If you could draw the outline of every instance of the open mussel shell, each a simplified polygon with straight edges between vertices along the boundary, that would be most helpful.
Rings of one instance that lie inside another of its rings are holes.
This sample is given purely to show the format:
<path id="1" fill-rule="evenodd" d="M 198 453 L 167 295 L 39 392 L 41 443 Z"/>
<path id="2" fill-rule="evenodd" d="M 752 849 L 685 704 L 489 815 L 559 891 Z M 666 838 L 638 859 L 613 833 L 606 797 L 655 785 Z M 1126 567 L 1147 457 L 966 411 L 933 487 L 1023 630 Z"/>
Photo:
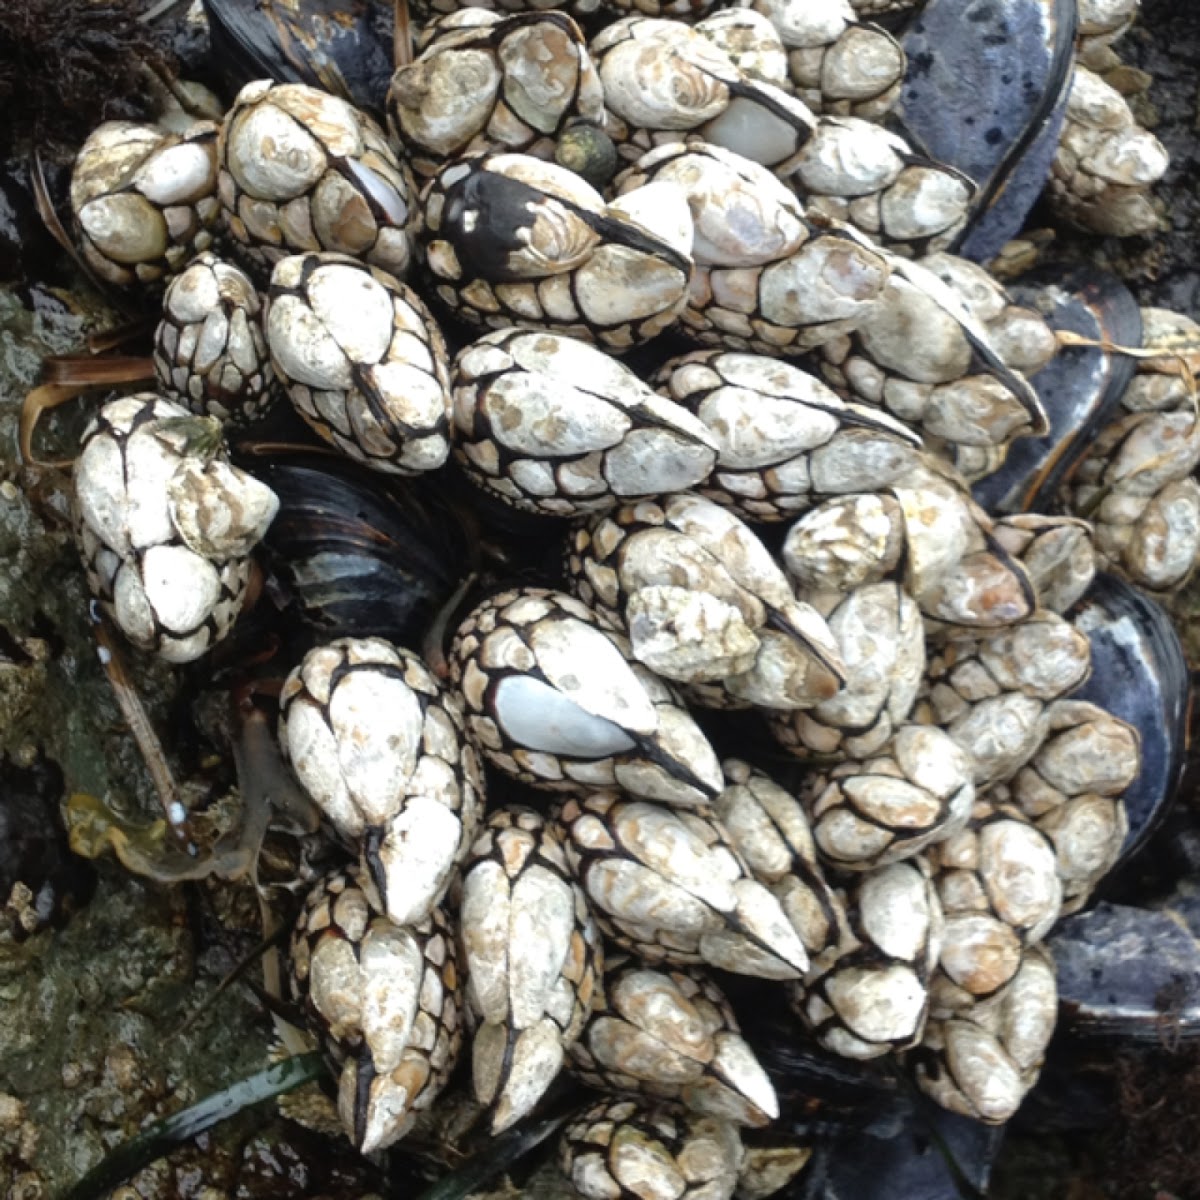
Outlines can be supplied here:
<path id="1" fill-rule="evenodd" d="M 1051 431 L 1042 437 L 1023 437 L 1014 441 L 1000 469 L 974 483 L 971 491 L 976 501 L 993 514 L 1045 510 L 1066 478 L 1086 452 L 1096 433 L 1110 419 L 1137 366 L 1132 356 L 1091 346 L 1062 345 L 1053 359 L 1035 375 L 1031 381 L 1048 415 Z M 1065 268 L 1060 264 L 1038 269 L 1008 287 L 1014 303 L 1027 306 L 1042 314 L 1053 329 L 1119 347 L 1140 347 L 1142 340 L 1141 313 L 1133 296 L 1119 278 L 1088 266 Z"/>
<path id="2" fill-rule="evenodd" d="M 1159 906 L 1151 909 L 1106 903 L 1066 919 L 1049 939 L 1057 970 L 1062 1027 L 1080 1036 L 1127 1039 L 1168 1045 L 1177 1040 L 1200 1037 L 1200 884 L 1186 880 Z"/>
<path id="3" fill-rule="evenodd" d="M 318 87 L 379 116 L 392 73 L 391 48 L 373 19 L 369 0 L 202 0 L 212 36 L 212 58 L 229 77 L 235 91 L 251 80 L 269 78 L 278 83 L 300 83 Z"/>
<path id="4" fill-rule="evenodd" d="M 1092 675 L 1071 696 L 1096 703 L 1137 729 L 1141 742 L 1141 767 L 1133 782 L 1122 795 L 1130 828 L 1121 855 L 1123 861 L 1141 846 L 1167 813 L 1178 791 L 1186 757 L 1191 696 L 1188 663 L 1171 618 L 1163 608 L 1132 585 L 1115 576 L 1101 573 L 1067 616 L 1090 641 Z"/>
<path id="5" fill-rule="evenodd" d="M 930 156 L 967 174 L 979 187 L 970 219 L 955 252 L 980 263 L 991 258 L 1020 230 L 1049 173 L 1065 115 L 1072 74 L 1075 36 L 1078 22 L 1076 0 L 1008 0 L 1001 4 L 967 0 L 929 0 L 901 41 L 909 64 L 897 111 L 907 136 Z"/>
<path id="6" fill-rule="evenodd" d="M 424 486 L 383 482 L 379 477 L 331 458 L 315 456 L 255 463 L 252 470 L 280 497 L 280 510 L 264 541 L 271 588 L 287 614 L 293 615 L 300 627 L 320 638 L 381 636 L 409 646 L 417 643 L 465 571 L 468 558 L 465 535 L 450 512 L 438 504 Z"/>

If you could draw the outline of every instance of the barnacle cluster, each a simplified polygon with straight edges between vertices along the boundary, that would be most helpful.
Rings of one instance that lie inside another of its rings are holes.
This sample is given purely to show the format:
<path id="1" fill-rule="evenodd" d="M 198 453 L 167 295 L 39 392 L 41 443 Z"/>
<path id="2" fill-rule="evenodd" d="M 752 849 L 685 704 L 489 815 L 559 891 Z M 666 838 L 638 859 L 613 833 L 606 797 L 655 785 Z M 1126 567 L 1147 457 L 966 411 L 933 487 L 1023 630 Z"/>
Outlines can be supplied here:
<path id="1" fill-rule="evenodd" d="M 1150 311 L 1031 279 L 1016 296 L 953 249 L 988 221 L 1016 234 L 1025 215 L 972 160 L 935 162 L 879 123 L 902 93 L 904 44 L 870 22 L 875 6 L 759 0 L 716 12 L 701 4 L 638 4 L 638 14 L 466 8 L 431 17 L 386 95 L 387 130 L 350 103 L 302 83 L 249 82 L 221 123 L 170 136 L 151 127 L 102 125 L 81 151 L 71 195 L 84 256 L 110 282 L 166 285 L 155 358 L 161 393 L 111 400 L 86 436 L 75 478 L 80 543 L 96 595 L 134 645 L 185 662 L 229 632 L 245 593 L 249 560 L 277 507 L 270 490 L 227 462 L 211 422 L 247 423 L 278 399 L 330 447 L 393 488 L 457 475 L 487 529 L 533 520 L 542 549 L 558 546 L 562 570 L 476 588 L 424 662 L 421 627 L 356 628 L 342 615 L 290 669 L 279 700 L 279 744 L 342 860 L 311 888 L 290 938 L 289 994 L 334 1069 L 343 1128 L 364 1153 L 398 1142 L 455 1086 L 469 1089 L 495 1132 L 528 1117 L 562 1071 L 607 1094 L 566 1128 L 560 1164 L 582 1196 L 683 1195 L 725 1200 L 750 1162 L 739 1129 L 771 1126 L 780 1101 L 713 969 L 787 997 L 797 1039 L 858 1062 L 894 1056 L 939 1105 L 989 1123 L 1006 1122 L 1035 1081 L 1057 1012 L 1049 933 L 1060 916 L 1083 906 L 1132 836 L 1123 795 L 1141 787 L 1143 730 L 1100 696 L 1079 694 L 1129 585 L 1111 582 L 1103 617 L 1075 617 L 1098 566 L 1159 593 L 1181 585 L 1200 553 L 1195 326 L 1181 315 Z M 1055 42 L 1037 126 L 1064 119 L 1049 191 L 1071 217 L 1112 233 L 1143 230 L 1164 156 L 1081 68 L 1064 74 Z M 1084 429 L 1059 416 L 1058 375 L 1084 354 L 1107 391 L 1086 396 Z M 1095 346 L 1066 348 L 1056 303 L 1098 322 Z M 1122 376 L 1111 343 L 1141 344 L 1156 351 Z M 616 355 L 653 355 L 668 330 L 677 340 L 639 375 Z M 1040 38 L 1039 4 L 1014 5 Z"/>

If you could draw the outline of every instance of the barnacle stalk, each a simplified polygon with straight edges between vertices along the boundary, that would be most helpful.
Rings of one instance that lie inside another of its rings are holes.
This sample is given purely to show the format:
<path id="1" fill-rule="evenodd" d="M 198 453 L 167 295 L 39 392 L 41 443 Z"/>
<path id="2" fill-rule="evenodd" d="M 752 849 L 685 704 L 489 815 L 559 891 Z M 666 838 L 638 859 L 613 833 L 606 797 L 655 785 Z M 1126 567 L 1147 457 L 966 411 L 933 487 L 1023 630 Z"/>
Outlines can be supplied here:
<path id="1" fill-rule="evenodd" d="M 393 54 L 394 65 L 398 68 L 411 64 L 413 60 L 413 40 L 411 28 L 409 8 L 407 0 L 394 0 L 394 31 Z"/>
<path id="2" fill-rule="evenodd" d="M 91 613 L 98 649 L 98 656 L 130 732 L 134 739 L 152 780 L 169 829 L 176 842 L 193 858 L 199 854 L 188 819 L 188 813 L 179 788 L 165 756 L 161 742 L 154 730 L 137 690 L 130 679 L 123 651 L 108 621 L 94 602 Z"/>

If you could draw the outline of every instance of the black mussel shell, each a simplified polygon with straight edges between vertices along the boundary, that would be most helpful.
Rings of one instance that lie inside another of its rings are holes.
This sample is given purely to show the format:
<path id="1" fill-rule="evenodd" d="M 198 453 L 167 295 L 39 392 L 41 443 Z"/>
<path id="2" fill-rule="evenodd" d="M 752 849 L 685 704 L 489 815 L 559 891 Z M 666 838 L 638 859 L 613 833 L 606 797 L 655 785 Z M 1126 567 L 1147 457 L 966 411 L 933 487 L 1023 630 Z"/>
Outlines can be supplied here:
<path id="1" fill-rule="evenodd" d="M 848 1129 L 860 1129 L 893 1110 L 901 1082 L 892 1063 L 860 1062 L 826 1052 L 816 1045 L 799 1025 L 778 988 L 764 988 L 757 982 L 721 973 L 719 983 L 737 1013 L 743 1036 L 773 1083 L 780 1105 L 780 1119 L 771 1129 L 784 1129 L 803 1139 Z"/>
<path id="2" fill-rule="evenodd" d="M 1177 795 L 1186 759 L 1191 695 L 1189 665 L 1170 616 L 1159 604 L 1122 579 L 1100 572 L 1085 595 L 1066 616 L 1090 641 L 1092 673 L 1071 697 L 1091 701 L 1132 725 L 1140 733 L 1142 762 L 1139 773 L 1123 796 L 1130 828 L 1121 856 L 1126 860 L 1164 819 Z"/>
<path id="3" fill-rule="evenodd" d="M 1089 346 L 1061 346 L 1053 359 L 1033 377 L 1032 383 L 1050 420 L 1050 432 L 1043 437 L 1024 437 L 1014 440 L 1000 469 L 976 482 L 971 489 L 975 500 L 992 513 L 1045 512 L 1064 481 L 1088 449 L 1097 431 L 1110 419 L 1137 366 L 1130 356 Z M 1135 299 L 1119 279 L 1094 267 L 1045 266 L 1008 288 L 1014 302 L 1038 310 L 1055 330 L 1069 331 L 1090 340 L 1125 347 L 1140 347 L 1142 340 L 1141 314 Z"/>
<path id="4" fill-rule="evenodd" d="M 5 757 L 0 759 L 0 907 L 0 939 L 7 935 L 19 941 L 49 925 L 62 925 L 70 914 L 90 897 L 96 883 L 90 864 L 70 851 L 59 808 L 64 796 L 64 779 L 57 765 L 42 758 L 23 769 Z"/>
<path id="5" fill-rule="evenodd" d="M 905 1102 L 898 1100 L 893 1109 L 866 1129 L 841 1134 L 832 1141 L 819 1146 L 802 1188 L 779 1193 L 791 1200 L 961 1200 L 985 1195 L 992 1168 L 1003 1140 L 1003 1127 L 990 1126 L 944 1110 L 918 1095 Z"/>
<path id="6" fill-rule="evenodd" d="M 29 165 L 16 159 L 0 163 L 0 285 L 18 283 L 31 279 L 46 279 L 57 275 L 55 260 L 60 253 L 36 211 Z"/>
<path id="7" fill-rule="evenodd" d="M 896 112 L 907 136 L 928 155 L 963 172 L 979 186 L 971 217 L 955 248 L 957 253 L 980 263 L 989 260 L 1019 231 L 1043 187 L 1056 151 L 1070 88 L 1078 15 L 1074 0 L 929 0 L 902 39 L 909 66 Z"/>
<path id="8" fill-rule="evenodd" d="M 1200 890 L 1194 882 L 1184 882 L 1162 907 L 1153 909 L 1103 903 L 1063 921 L 1048 940 L 1056 964 L 1061 1017 L 1065 1028 L 1078 1035 L 1168 1043 L 1200 1037 L 1200 946 L 1195 937 L 1200 928 Z"/>
<path id="9" fill-rule="evenodd" d="M 434 618 L 471 566 L 467 538 L 452 512 L 441 505 L 432 491 L 413 483 L 392 482 L 330 458 L 255 462 L 252 472 L 275 491 L 281 507 L 264 540 L 269 587 L 285 611 L 309 631 L 327 639 L 343 636 L 380 636 L 416 648 Z"/>
<path id="10" fill-rule="evenodd" d="M 203 0 L 211 31 L 213 60 L 236 88 L 252 80 L 269 78 L 281 83 L 300 83 L 318 87 L 379 116 L 392 73 L 391 47 L 381 35 L 367 0 Z"/>

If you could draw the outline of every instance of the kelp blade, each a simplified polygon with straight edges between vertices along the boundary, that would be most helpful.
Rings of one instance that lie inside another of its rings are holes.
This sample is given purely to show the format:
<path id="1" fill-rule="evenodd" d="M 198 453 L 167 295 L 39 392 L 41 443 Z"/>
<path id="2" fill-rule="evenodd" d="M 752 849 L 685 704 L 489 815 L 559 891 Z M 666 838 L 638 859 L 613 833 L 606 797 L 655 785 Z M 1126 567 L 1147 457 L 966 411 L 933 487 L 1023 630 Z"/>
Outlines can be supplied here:
<path id="1" fill-rule="evenodd" d="M 322 1076 L 326 1069 L 320 1053 L 314 1052 L 287 1059 L 208 1097 L 183 1111 L 152 1125 L 140 1135 L 119 1147 L 66 1193 L 63 1200 L 95 1200 L 120 1182 L 183 1143 L 249 1107 L 293 1090 Z"/>

